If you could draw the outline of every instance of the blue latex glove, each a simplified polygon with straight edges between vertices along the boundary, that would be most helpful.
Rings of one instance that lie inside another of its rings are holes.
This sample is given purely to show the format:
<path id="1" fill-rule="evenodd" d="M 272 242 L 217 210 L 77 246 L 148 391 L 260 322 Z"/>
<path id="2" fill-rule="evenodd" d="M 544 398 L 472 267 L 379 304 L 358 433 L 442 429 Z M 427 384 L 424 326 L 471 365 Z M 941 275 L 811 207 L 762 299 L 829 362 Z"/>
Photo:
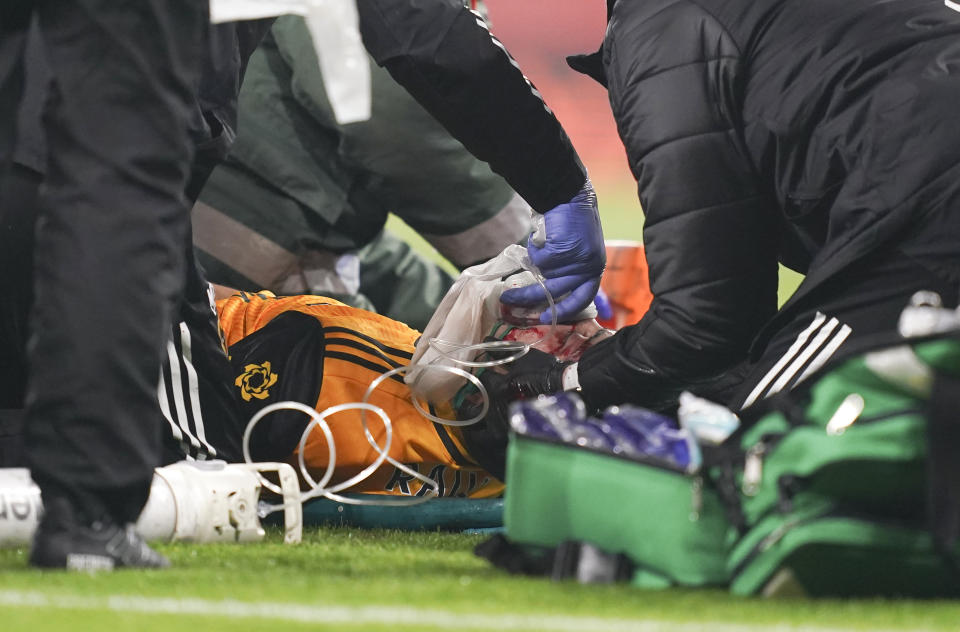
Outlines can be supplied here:
<path id="1" fill-rule="evenodd" d="M 596 317 L 600 320 L 609 320 L 613 318 L 613 307 L 608 297 L 601 287 L 593 301 L 598 313 Z"/>
<path id="2" fill-rule="evenodd" d="M 542 245 L 537 245 L 531 235 L 527 247 L 530 258 L 546 279 L 545 284 L 556 303 L 558 321 L 567 320 L 589 305 L 597 293 L 606 261 L 604 242 L 598 210 L 596 194 L 588 178 L 581 190 L 571 201 L 557 206 L 544 214 L 546 238 Z M 544 289 L 538 284 L 504 291 L 500 299 L 504 304 L 528 307 L 543 305 L 546 301 Z M 540 315 L 541 322 L 548 323 L 552 320 L 550 309 Z"/>

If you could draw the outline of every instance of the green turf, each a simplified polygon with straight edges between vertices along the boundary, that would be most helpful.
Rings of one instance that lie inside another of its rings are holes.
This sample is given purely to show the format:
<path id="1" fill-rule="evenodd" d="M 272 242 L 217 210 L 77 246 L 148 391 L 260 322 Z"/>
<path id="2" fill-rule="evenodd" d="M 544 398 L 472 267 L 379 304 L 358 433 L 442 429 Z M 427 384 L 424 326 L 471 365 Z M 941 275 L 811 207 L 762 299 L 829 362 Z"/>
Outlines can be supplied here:
<path id="1" fill-rule="evenodd" d="M 719 623 L 751 625 L 751 630 L 769 630 L 773 624 L 859 630 L 956 630 L 960 617 L 960 604 L 940 602 L 818 601 L 767 601 L 732 597 L 718 590 L 677 590 L 646 592 L 625 586 L 588 586 L 506 575 L 471 554 L 472 548 L 483 536 L 342 529 L 310 529 L 300 546 L 283 545 L 274 532 L 265 543 L 214 545 L 175 544 L 158 547 L 170 557 L 175 567 L 164 571 L 126 571 L 93 575 L 35 571 L 26 567 L 24 551 L 0 551 L 0 630 L 20 631 L 137 629 L 142 631 L 184 629 L 190 624 L 204 630 L 264 630 L 266 620 L 279 618 L 284 628 L 400 630 L 438 629 L 426 622 L 403 624 L 372 622 L 370 607 L 410 608 L 452 614 L 466 622 L 463 629 L 498 629 L 485 624 L 508 615 L 532 616 L 544 624 L 570 617 L 607 618 L 631 621 L 703 623 L 681 630 L 714 629 Z M 281 615 L 227 619 L 222 615 L 180 614 L 142 614 L 107 608 L 110 598 L 147 598 L 155 607 L 158 599 L 201 600 L 205 604 L 229 601 L 245 604 L 277 603 L 315 607 L 350 606 L 346 619 L 328 627 L 286 619 Z M 15 604 L 17 596 L 78 601 L 84 608 Z"/>

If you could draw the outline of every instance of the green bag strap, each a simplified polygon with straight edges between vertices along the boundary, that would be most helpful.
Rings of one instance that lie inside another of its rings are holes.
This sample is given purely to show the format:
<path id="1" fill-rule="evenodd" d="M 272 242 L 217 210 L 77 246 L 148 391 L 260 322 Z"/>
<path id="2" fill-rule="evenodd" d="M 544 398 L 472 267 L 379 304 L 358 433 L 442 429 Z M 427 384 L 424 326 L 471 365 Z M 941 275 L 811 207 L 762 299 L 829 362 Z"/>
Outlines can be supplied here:
<path id="1" fill-rule="evenodd" d="M 792 391 L 784 391 L 758 401 L 748 408 L 739 412 L 741 425 L 718 446 L 702 445 L 702 469 L 710 482 L 716 490 L 723 505 L 728 522 L 743 536 L 749 529 L 742 504 L 740 488 L 736 480 L 736 471 L 743 469 L 746 453 L 741 444 L 742 437 L 762 418 L 769 413 L 780 412 L 792 427 L 807 425 L 803 413 L 810 394 L 805 390 L 796 389 Z"/>
<path id="2" fill-rule="evenodd" d="M 927 461 L 928 481 L 928 496 L 927 501 L 930 527 L 935 547 L 960 576 L 960 567 L 955 552 L 957 540 L 960 535 L 960 377 L 954 377 L 939 371 L 935 374 L 928 412 L 928 457 Z"/>
<path id="3" fill-rule="evenodd" d="M 723 444 L 715 446 L 709 445 L 701 445 L 702 461 L 701 469 L 705 479 L 715 489 L 722 504 L 728 522 L 741 536 L 747 532 L 747 524 L 740 497 L 740 492 L 736 482 L 735 469 L 743 466 L 744 458 L 744 452 L 739 446 L 739 437 L 730 437 Z"/>

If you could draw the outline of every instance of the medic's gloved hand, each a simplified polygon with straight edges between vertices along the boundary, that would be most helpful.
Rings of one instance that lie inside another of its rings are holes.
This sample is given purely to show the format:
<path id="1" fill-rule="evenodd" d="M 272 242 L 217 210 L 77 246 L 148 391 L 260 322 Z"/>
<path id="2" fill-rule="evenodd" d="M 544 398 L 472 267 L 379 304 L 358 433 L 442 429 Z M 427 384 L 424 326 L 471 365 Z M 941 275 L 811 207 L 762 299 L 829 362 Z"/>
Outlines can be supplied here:
<path id="1" fill-rule="evenodd" d="M 609 298 L 602 288 L 598 289 L 596 297 L 594 299 L 594 304 L 597 310 L 597 319 L 602 320 L 600 321 L 613 319 L 613 308 Z"/>
<path id="2" fill-rule="evenodd" d="M 481 377 L 481 382 L 485 376 L 492 381 L 492 385 L 500 389 L 506 388 L 505 395 L 512 400 L 525 399 L 539 395 L 559 392 L 563 390 L 563 370 L 572 363 L 559 361 L 554 355 L 531 348 L 527 353 L 515 361 L 506 365 L 507 373 L 498 375 L 495 381 L 492 376 L 488 377 L 492 372 L 487 370 Z"/>
<path id="3" fill-rule="evenodd" d="M 581 190 L 570 202 L 556 206 L 544 215 L 545 242 L 538 245 L 533 235 L 528 241 L 528 253 L 532 261 L 546 278 L 545 285 L 556 302 L 558 321 L 567 320 L 590 304 L 597 292 L 606 261 L 604 242 L 597 204 L 597 198 L 589 178 Z M 530 307 L 546 303 L 544 290 L 538 283 L 530 286 L 508 290 L 502 294 L 501 301 L 506 304 Z M 548 309 L 539 316 L 542 323 L 551 322 L 551 313 Z"/>
<path id="4" fill-rule="evenodd" d="M 508 408 L 512 402 L 541 395 L 563 391 L 563 370 L 572 363 L 559 361 L 554 356 L 531 348 L 527 354 L 506 366 L 506 372 L 500 367 L 486 370 L 479 377 L 490 398 L 490 407 L 485 419 L 486 427 L 492 431 L 506 433 L 508 422 Z"/>

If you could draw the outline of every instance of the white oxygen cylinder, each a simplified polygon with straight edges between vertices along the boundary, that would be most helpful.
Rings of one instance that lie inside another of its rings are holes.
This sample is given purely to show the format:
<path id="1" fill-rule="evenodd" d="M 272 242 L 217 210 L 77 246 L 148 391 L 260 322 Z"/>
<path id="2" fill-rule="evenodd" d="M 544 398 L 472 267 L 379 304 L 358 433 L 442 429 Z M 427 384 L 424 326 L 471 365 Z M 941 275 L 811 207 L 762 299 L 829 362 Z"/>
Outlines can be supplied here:
<path id="1" fill-rule="evenodd" d="M 265 537 L 258 516 L 258 505 L 262 485 L 260 472 L 272 471 L 277 473 L 285 500 L 285 540 L 291 543 L 300 541 L 302 524 L 302 509 L 299 502 L 299 489 L 296 476 L 291 466 L 278 463 L 228 464 L 223 461 L 184 461 L 156 469 L 148 501 L 137 523 L 137 531 L 147 540 L 208 542 L 213 541 L 256 541 Z"/>
<path id="2" fill-rule="evenodd" d="M 38 486 L 33 481 L 27 468 L 0 468 L 0 547 L 19 546 L 29 544 L 38 525 L 42 510 L 41 494 Z"/>
<path id="3" fill-rule="evenodd" d="M 231 468 L 223 461 L 185 461 L 156 469 L 150 495 L 137 523 L 137 530 L 146 540 L 229 541 L 248 541 L 261 539 L 264 535 L 256 512 L 260 486 L 255 473 L 248 470 Z"/>
<path id="4" fill-rule="evenodd" d="M 260 473 L 273 472 L 280 486 L 273 485 L 283 496 L 285 543 L 298 543 L 302 536 L 302 508 L 299 496 L 299 483 L 295 472 L 289 464 L 277 463 L 228 464 L 222 461 L 184 461 L 156 469 L 147 503 L 137 523 L 137 531 L 148 541 L 241 542 L 258 541 L 265 536 L 257 512 L 264 480 Z M 41 492 L 25 468 L 0 469 L 0 547 L 26 546 L 30 543 L 42 515 Z"/>

